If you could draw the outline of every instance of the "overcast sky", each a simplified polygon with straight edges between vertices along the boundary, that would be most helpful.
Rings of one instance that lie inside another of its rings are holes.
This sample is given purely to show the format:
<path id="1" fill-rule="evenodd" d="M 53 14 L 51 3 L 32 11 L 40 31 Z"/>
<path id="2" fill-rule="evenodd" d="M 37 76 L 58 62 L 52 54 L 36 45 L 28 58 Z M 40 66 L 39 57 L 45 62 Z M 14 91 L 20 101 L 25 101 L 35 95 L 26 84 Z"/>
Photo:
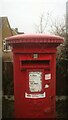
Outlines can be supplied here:
<path id="1" fill-rule="evenodd" d="M 16 27 L 20 30 L 18 31 L 22 31 L 26 33 L 34 33 L 36 32 L 35 28 L 35 24 L 39 24 L 40 16 L 42 14 L 44 14 L 46 20 L 47 13 L 49 12 L 49 13 L 52 18 L 53 19 L 57 19 L 58 17 L 61 21 L 61 19 L 64 15 L 66 13 L 65 9 L 66 11 L 66 1 L 68 0 L 0 0 L 0 14 L 1 18 L 3 16 L 7 16 L 10 24 L 12 28 L 16 28 Z"/>

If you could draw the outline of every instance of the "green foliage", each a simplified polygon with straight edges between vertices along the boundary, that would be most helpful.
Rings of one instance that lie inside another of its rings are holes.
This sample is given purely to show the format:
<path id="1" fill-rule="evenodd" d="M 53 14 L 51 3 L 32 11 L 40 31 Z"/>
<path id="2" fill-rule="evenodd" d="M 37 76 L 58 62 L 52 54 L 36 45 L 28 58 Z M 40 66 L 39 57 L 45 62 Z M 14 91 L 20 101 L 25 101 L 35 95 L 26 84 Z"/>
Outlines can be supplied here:
<path id="1" fill-rule="evenodd" d="M 65 100 L 60 100 L 62 101 L 58 100 L 56 103 L 56 108 L 57 114 L 57 118 L 65 118 L 64 120 L 68 118 L 68 98 Z M 61 119 L 59 119 L 59 120 L 60 120 Z"/>
<path id="2" fill-rule="evenodd" d="M 13 79 L 13 64 L 12 63 L 8 63 L 4 62 L 6 63 L 3 62 L 3 70 L 2 74 L 3 78 L 2 86 L 3 90 L 3 94 L 8 95 L 13 95 L 14 93 L 14 86 L 13 82 L 14 84 Z"/>
<path id="3" fill-rule="evenodd" d="M 68 67 L 67 69 L 68 64 L 68 60 L 57 59 L 56 68 L 56 75 L 57 83 L 56 81 L 57 85 L 57 95 L 63 95 L 67 96 L 68 88 Z"/>

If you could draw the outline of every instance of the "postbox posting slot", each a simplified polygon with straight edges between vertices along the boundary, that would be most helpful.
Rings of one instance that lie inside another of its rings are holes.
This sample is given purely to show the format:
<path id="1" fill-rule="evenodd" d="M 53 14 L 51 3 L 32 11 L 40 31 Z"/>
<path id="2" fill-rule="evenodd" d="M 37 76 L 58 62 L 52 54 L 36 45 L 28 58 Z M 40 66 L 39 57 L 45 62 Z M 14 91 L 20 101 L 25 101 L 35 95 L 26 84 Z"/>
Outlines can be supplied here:
<path id="1" fill-rule="evenodd" d="M 20 62 L 20 67 L 22 71 L 25 67 L 25 69 L 28 68 L 41 68 L 50 69 L 50 60 L 24 60 L 26 61 L 22 60 Z"/>

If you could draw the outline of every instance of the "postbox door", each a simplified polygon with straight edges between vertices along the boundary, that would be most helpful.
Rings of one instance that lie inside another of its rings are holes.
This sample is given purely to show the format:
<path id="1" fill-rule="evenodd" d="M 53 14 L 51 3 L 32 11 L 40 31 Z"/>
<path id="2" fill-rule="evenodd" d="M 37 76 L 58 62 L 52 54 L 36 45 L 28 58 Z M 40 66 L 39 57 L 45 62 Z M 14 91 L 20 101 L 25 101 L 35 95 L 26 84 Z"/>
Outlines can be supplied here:
<path id="1" fill-rule="evenodd" d="M 50 71 L 43 69 L 28 69 L 27 72 L 27 81 L 25 95 L 26 103 L 28 107 L 27 106 L 28 111 L 32 111 L 37 113 L 35 114 L 40 114 L 38 113 L 39 111 L 41 115 L 42 113 L 45 114 L 47 112 L 51 112 L 51 102 L 50 98 L 51 94 L 51 88 L 50 84 L 51 74 L 47 72 L 49 72 Z"/>

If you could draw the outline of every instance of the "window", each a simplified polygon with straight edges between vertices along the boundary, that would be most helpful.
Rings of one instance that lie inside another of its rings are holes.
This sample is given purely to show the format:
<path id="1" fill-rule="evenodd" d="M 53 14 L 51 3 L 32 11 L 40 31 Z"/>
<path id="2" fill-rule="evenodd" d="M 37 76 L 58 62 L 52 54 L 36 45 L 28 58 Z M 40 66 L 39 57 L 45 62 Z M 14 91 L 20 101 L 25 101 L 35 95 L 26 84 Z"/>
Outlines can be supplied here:
<path id="1" fill-rule="evenodd" d="M 3 50 L 4 52 L 8 52 L 11 51 L 11 47 L 10 46 L 6 44 L 6 40 L 3 40 Z"/>

